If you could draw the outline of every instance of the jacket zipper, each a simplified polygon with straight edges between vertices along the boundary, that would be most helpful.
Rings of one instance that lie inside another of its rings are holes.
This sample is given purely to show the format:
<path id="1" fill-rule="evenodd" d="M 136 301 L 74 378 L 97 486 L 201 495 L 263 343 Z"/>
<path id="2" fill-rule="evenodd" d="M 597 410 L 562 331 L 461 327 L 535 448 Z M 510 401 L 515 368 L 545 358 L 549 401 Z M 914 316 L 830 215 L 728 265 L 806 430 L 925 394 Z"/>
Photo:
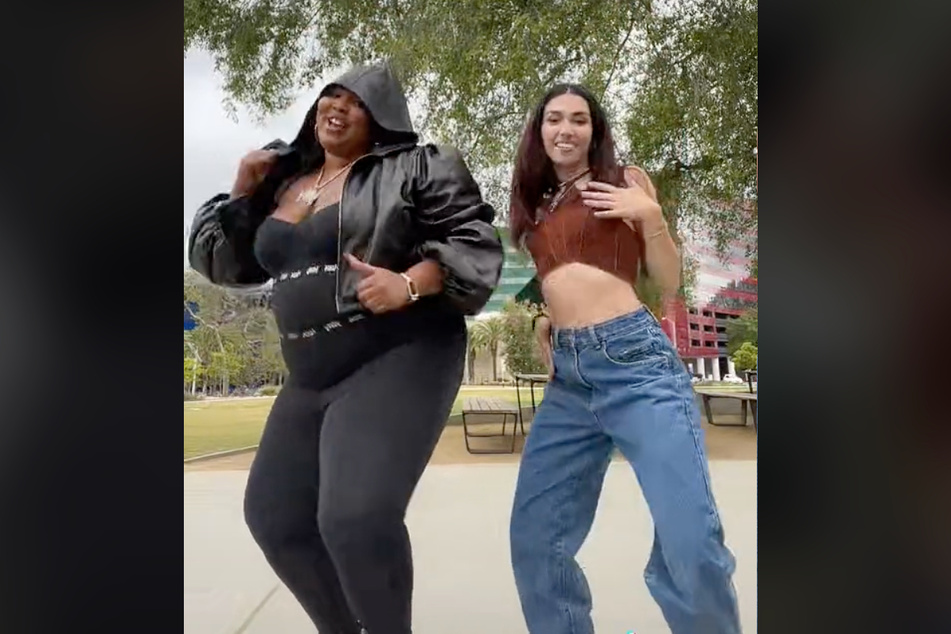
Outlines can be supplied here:
<path id="1" fill-rule="evenodd" d="M 344 199 L 346 194 L 346 190 L 350 174 L 353 168 L 360 159 L 353 163 L 345 178 L 341 191 L 341 197 L 338 209 L 338 231 L 337 235 L 338 249 L 338 263 L 335 272 L 335 303 L 338 314 L 341 312 L 341 304 L 340 299 L 341 295 L 340 280 L 340 270 L 343 264 L 342 239 L 342 219 L 344 211 Z"/>
<path id="2" fill-rule="evenodd" d="M 342 265 L 343 258 L 342 245 L 342 220 L 344 213 L 344 199 L 349 178 L 354 168 L 360 161 L 365 159 L 370 156 L 383 157 L 393 152 L 406 149 L 406 146 L 398 145 L 378 154 L 371 152 L 359 158 L 354 161 L 344 179 L 338 211 L 338 231 L 337 235 L 338 247 L 338 264 L 335 273 L 335 302 L 338 313 L 341 312 L 340 297 L 341 297 L 340 280 L 340 269 Z M 372 253 L 368 251 L 363 260 L 368 263 Z"/>
<path id="3" fill-rule="evenodd" d="M 338 210 L 338 231 L 337 235 L 338 247 L 338 264 L 335 273 L 335 302 L 338 314 L 341 312 L 340 270 L 343 262 L 342 239 L 342 220 L 344 213 L 344 199 L 346 195 L 349 177 L 358 163 L 371 155 L 367 154 L 355 160 L 351 165 L 350 169 L 344 179 L 341 192 L 341 197 Z"/>

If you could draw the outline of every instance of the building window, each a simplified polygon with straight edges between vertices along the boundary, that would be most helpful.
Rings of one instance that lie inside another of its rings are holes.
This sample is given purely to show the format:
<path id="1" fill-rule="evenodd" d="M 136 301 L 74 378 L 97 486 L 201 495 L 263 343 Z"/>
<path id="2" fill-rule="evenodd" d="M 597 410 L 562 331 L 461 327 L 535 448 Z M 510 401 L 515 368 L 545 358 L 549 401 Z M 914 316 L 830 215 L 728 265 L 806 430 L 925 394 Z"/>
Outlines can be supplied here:
<path id="1" fill-rule="evenodd" d="M 701 342 L 698 340 L 692 339 L 691 342 L 691 347 L 701 347 Z"/>

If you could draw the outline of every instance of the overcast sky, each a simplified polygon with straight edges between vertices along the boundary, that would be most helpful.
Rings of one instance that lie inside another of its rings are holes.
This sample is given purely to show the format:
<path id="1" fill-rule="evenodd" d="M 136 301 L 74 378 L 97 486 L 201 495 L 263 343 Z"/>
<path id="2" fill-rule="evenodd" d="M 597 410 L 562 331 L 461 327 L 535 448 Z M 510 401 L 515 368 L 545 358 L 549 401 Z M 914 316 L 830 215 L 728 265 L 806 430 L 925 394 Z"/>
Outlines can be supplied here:
<path id="1" fill-rule="evenodd" d="M 184 59 L 184 224 L 188 228 L 199 205 L 217 193 L 230 190 L 240 158 L 250 150 L 255 149 L 276 138 L 290 141 L 299 129 L 302 120 L 316 93 L 302 95 L 287 111 L 269 119 L 261 125 L 256 124 L 250 114 L 239 110 L 237 123 L 230 119 L 223 105 L 224 96 L 221 78 L 215 73 L 212 58 L 203 52 L 192 52 Z"/>

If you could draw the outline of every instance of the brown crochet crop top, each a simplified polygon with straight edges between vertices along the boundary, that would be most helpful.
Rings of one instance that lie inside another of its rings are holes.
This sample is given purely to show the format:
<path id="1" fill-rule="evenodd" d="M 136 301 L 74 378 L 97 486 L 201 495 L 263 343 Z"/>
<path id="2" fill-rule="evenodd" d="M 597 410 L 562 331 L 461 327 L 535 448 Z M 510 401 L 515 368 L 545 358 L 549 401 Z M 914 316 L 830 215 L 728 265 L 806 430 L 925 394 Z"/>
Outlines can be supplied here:
<path id="1" fill-rule="evenodd" d="M 562 264 L 578 262 L 590 265 L 610 273 L 634 285 L 638 278 L 638 273 L 645 247 L 643 236 L 620 219 L 602 219 L 595 216 L 592 209 L 585 205 L 577 187 L 571 186 L 570 190 L 552 211 L 547 211 L 553 197 L 544 198 L 537 212 L 535 227 L 525 236 L 524 243 L 535 263 L 539 280 L 543 280 L 548 273 Z M 628 180 L 637 182 L 650 195 L 656 199 L 656 193 L 646 174 L 638 168 L 628 168 L 625 173 Z"/>

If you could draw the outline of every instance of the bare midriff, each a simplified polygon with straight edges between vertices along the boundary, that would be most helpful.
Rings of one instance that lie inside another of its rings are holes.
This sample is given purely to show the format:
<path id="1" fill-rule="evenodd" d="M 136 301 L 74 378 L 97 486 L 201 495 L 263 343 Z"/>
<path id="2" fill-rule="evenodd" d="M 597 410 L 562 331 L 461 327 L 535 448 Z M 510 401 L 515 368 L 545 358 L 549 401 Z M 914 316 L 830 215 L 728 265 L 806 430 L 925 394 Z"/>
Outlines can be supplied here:
<path id="1" fill-rule="evenodd" d="M 597 218 L 584 203 L 577 189 L 572 188 L 553 211 L 538 214 L 540 219 L 525 241 L 526 246 L 533 258 L 541 283 L 543 296 L 553 325 L 562 328 L 582 327 L 596 324 L 637 310 L 642 305 L 634 289 L 638 276 L 644 246 L 640 235 L 622 220 Z"/>
<path id="2" fill-rule="evenodd" d="M 640 308 L 642 304 L 630 283 L 612 274 L 590 265 L 578 262 L 571 262 L 559 266 L 548 273 L 542 281 L 542 291 L 553 326 L 561 328 L 575 328 L 593 325 L 630 313 Z"/>

